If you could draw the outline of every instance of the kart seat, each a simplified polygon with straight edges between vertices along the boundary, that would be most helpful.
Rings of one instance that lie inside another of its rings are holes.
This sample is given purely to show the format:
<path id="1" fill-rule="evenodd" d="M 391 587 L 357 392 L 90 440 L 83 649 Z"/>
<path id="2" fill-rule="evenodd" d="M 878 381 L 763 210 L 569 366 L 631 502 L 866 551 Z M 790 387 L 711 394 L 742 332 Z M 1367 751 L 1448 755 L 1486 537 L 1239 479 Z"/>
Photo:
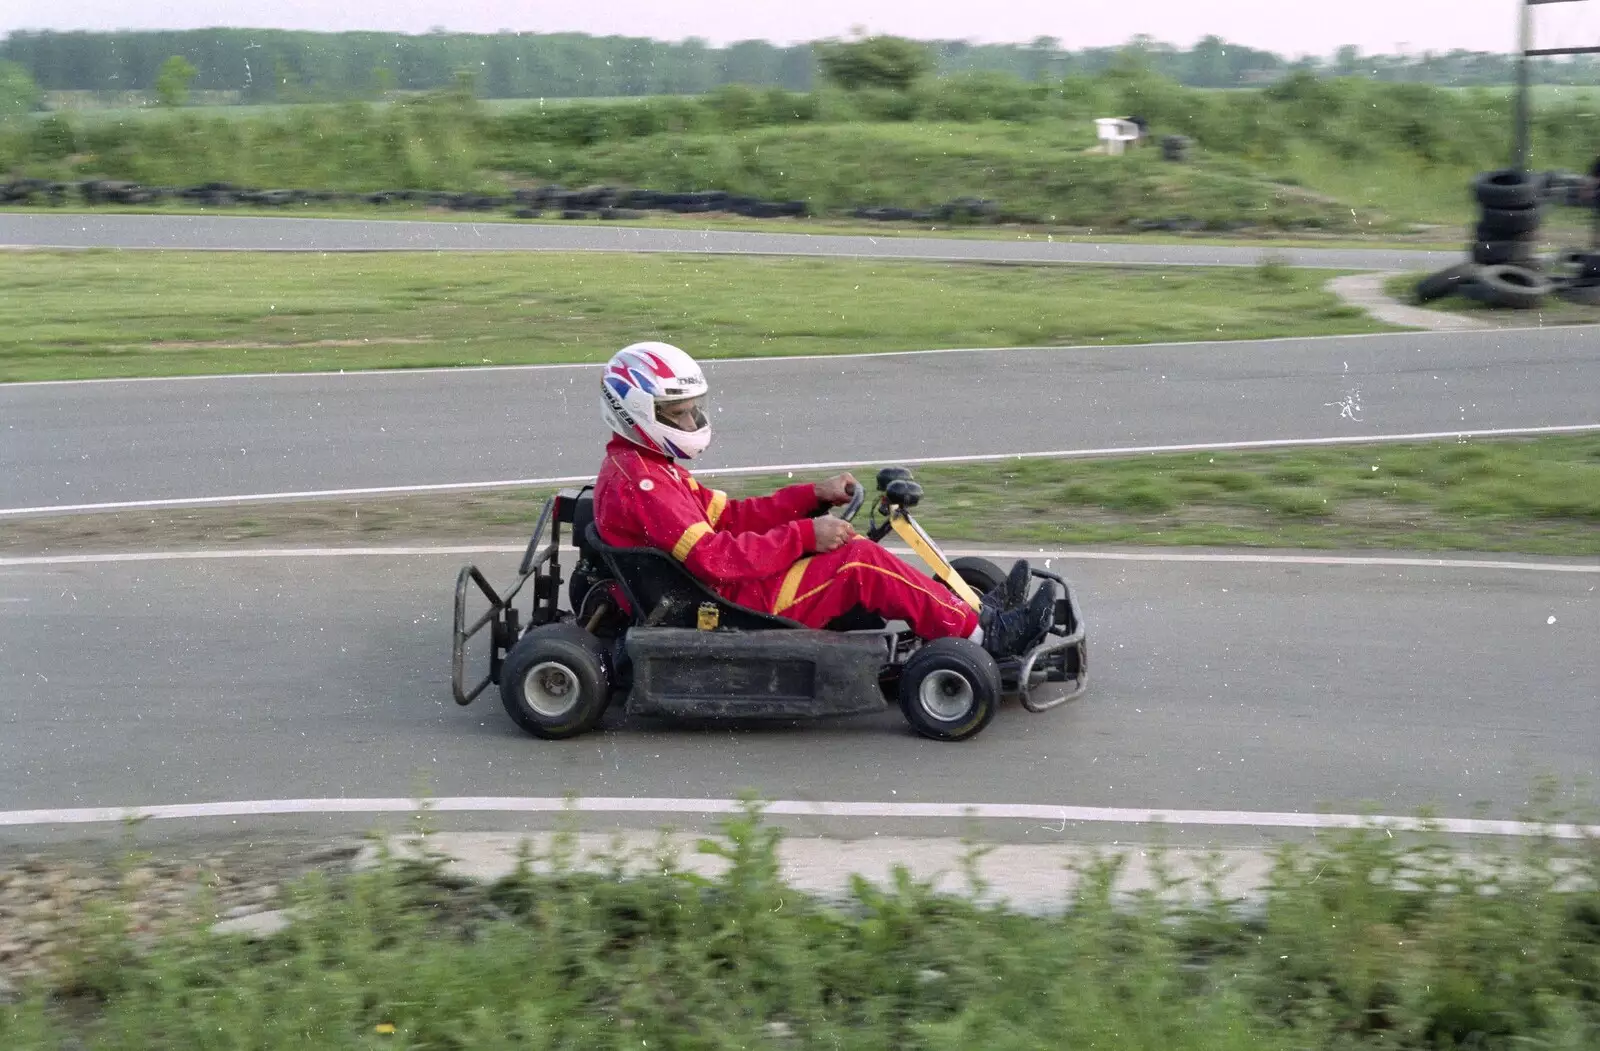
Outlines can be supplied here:
<path id="1" fill-rule="evenodd" d="M 587 555 L 591 553 L 589 533 L 595 518 L 592 486 L 585 486 L 574 499 L 572 505 L 571 534 L 573 542 L 581 554 Z"/>
<path id="2" fill-rule="evenodd" d="M 623 588 L 641 623 L 654 627 L 693 628 L 697 626 L 699 606 L 708 602 L 719 609 L 721 627 L 742 630 L 796 629 L 805 627 L 797 621 L 748 608 L 716 595 L 667 553 L 654 548 L 617 548 L 603 542 L 592 520 L 592 501 L 579 503 L 577 514 L 581 515 L 586 504 L 590 520 L 579 530 L 575 520 L 574 535 L 583 537 L 582 547 L 600 558 Z"/>

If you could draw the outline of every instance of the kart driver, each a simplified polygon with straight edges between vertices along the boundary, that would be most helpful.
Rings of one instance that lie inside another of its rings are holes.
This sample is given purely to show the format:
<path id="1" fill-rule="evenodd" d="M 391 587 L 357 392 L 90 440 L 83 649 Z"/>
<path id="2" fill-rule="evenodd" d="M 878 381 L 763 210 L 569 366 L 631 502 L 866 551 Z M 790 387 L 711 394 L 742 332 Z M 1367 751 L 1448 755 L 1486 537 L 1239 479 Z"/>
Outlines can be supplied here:
<path id="1" fill-rule="evenodd" d="M 1019 562 L 1006 582 L 983 598 L 981 615 L 941 583 L 916 570 L 879 545 L 857 534 L 849 522 L 821 512 L 849 501 L 858 483 L 848 472 L 819 483 L 790 485 L 769 496 L 737 500 L 699 483 L 674 460 L 692 460 L 708 447 L 712 432 L 706 412 L 707 384 L 697 363 L 681 349 L 658 341 L 630 344 L 611 358 L 602 377 L 603 417 L 613 433 L 594 490 L 595 525 L 603 541 L 617 547 L 652 547 L 668 552 L 713 591 L 738 604 L 820 628 L 858 606 L 889 620 L 904 620 L 920 638 L 964 637 L 980 643 L 995 657 L 1019 656 L 1038 642 L 1052 625 L 1056 590 L 1049 580 L 1025 603 L 1030 574 L 1026 562 Z"/>

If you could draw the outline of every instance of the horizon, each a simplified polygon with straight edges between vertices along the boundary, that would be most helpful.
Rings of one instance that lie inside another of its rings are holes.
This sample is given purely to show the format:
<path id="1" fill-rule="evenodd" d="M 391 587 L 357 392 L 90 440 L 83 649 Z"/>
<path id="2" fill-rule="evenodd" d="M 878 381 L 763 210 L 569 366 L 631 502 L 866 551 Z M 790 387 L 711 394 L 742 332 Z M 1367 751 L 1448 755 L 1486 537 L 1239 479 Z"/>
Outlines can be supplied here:
<path id="1" fill-rule="evenodd" d="M 595 33 L 577 30 L 479 30 L 438 28 L 422 31 L 370 29 L 293 29 L 271 26 L 218 24 L 171 29 L 63 29 L 23 27 L 0 32 L 0 43 L 18 34 L 88 34 L 230 32 L 305 32 L 334 35 L 379 34 L 418 38 L 440 34 L 466 36 L 582 36 L 598 39 L 613 37 L 649 40 L 658 44 L 679 45 L 697 39 L 717 51 L 752 41 L 783 48 L 850 38 L 837 35 L 800 40 L 776 40 L 753 38 L 712 42 L 701 36 L 669 38 L 617 33 Z M 1273 53 L 1288 59 L 1308 58 L 1328 59 L 1349 43 L 1334 44 L 1325 51 L 1283 50 L 1259 46 L 1212 33 L 1183 43 L 1137 32 L 1123 41 L 1074 47 L 1058 40 L 1058 51 L 1071 52 L 1128 48 L 1141 40 L 1181 52 L 1189 50 L 1213 34 L 1225 45 Z M 974 46 L 1027 47 L 1040 38 L 977 41 L 969 37 L 910 36 L 894 32 L 889 35 L 925 44 L 966 43 Z M 1423 57 L 1424 51 L 1368 50 L 1355 44 L 1362 57 Z M 1515 49 L 1487 50 L 1460 48 L 1428 52 L 1441 57 L 1454 52 L 1495 55 L 1515 54 Z"/>
<path id="2" fill-rule="evenodd" d="M 438 27 L 453 33 L 582 33 L 592 36 L 628 36 L 673 43 L 696 37 L 718 47 L 744 40 L 761 40 L 780 46 L 848 37 L 853 28 L 919 40 L 1025 45 L 1040 37 L 1054 37 L 1063 51 L 1122 46 L 1141 34 L 1185 51 L 1206 35 L 1288 57 L 1329 55 L 1346 44 L 1372 55 L 1415 55 L 1463 50 L 1503 54 L 1516 50 L 1517 0 L 1348 0 L 1338 6 L 1308 6 L 1291 20 L 1283 17 L 1280 0 L 1217 0 L 1202 6 L 1187 0 L 1142 0 L 1110 8 L 1050 0 L 1001 0 L 981 8 L 897 0 L 814 0 L 806 5 L 728 9 L 718 0 L 681 0 L 670 6 L 654 0 L 612 0 L 608 5 L 531 11 L 517 0 L 481 0 L 452 7 L 442 20 L 437 6 L 416 0 L 347 0 L 333 7 L 320 0 L 276 0 L 268 15 L 252 0 L 191 0 L 179 8 L 133 13 L 119 0 L 25 0 L 0 8 L 0 35 L 22 31 L 95 32 L 229 29 L 426 34 Z M 1545 46 L 1600 45 L 1600 0 L 1578 0 L 1535 8 L 1536 35 Z"/>

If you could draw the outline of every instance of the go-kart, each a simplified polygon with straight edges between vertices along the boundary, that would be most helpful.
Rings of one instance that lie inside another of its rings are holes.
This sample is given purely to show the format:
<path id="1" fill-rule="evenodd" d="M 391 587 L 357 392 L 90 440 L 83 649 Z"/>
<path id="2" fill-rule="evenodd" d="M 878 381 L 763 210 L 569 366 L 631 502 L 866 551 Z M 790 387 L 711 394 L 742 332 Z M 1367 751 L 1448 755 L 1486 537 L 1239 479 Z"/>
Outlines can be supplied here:
<path id="1" fill-rule="evenodd" d="M 520 564 L 516 581 L 502 598 L 473 564 L 462 567 L 456 583 L 452 656 L 452 691 L 457 704 L 466 705 L 497 683 L 507 714 L 526 731 L 545 739 L 571 738 L 595 727 L 615 697 L 625 697 L 625 714 L 687 718 L 814 718 L 879 712 L 896 701 L 913 729 L 929 738 L 952 741 L 972 738 L 991 723 L 1004 696 L 1014 694 L 1028 711 L 1043 712 L 1078 697 L 1087 687 L 1087 650 L 1083 616 L 1065 578 L 1034 567 L 1032 575 L 1058 587 L 1053 626 L 1023 655 L 997 660 L 975 642 L 954 637 L 924 642 L 898 622 L 892 624 L 859 608 L 819 630 L 731 602 L 712 591 L 666 553 L 652 548 L 618 548 L 605 544 L 594 524 L 592 486 L 562 490 L 546 502 Z M 1007 574 L 982 557 L 948 560 L 911 514 L 924 493 L 909 470 L 893 466 L 879 471 L 867 538 L 879 543 L 892 531 L 959 597 L 977 609 L 981 594 L 1001 585 Z M 468 640 L 489 631 L 489 668 L 486 676 L 469 687 L 465 670 Z M 561 527 L 568 527 L 578 555 L 562 609 Z M 815 510 L 854 521 L 865 501 L 865 488 L 858 483 L 847 506 Z M 468 624 L 466 604 L 474 587 L 488 603 L 488 610 Z M 526 586 L 532 600 L 525 620 L 512 603 Z"/>

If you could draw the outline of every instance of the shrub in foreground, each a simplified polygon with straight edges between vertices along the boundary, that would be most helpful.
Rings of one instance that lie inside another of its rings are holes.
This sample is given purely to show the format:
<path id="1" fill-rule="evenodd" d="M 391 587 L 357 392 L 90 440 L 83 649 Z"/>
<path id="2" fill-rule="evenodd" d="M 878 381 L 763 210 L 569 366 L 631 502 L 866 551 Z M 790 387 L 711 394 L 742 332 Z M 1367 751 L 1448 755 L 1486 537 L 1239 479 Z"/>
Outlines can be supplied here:
<path id="1" fill-rule="evenodd" d="M 1088 865 L 1059 913 L 1029 916 L 980 898 L 943 896 L 901 872 L 887 888 L 857 880 L 847 901 L 824 903 L 794 892 L 779 877 L 778 832 L 751 815 L 726 825 L 724 839 L 703 844 L 727 863 L 715 880 L 689 875 L 669 857 L 610 859 L 608 872 L 580 871 L 562 846 L 488 888 L 451 881 L 437 864 L 391 860 L 375 870 L 334 881 L 309 879 L 295 889 L 300 922 L 262 944 L 209 934 L 199 920 L 138 950 L 110 908 L 78 932 L 72 966 L 22 1004 L 0 1009 L 0 1047 L 204 1047 L 573 1047 L 1079 1048 L 1122 1049 L 1591 1048 L 1600 1037 L 1600 862 L 1592 842 L 1559 856 L 1554 843 L 1538 841 L 1516 855 L 1465 861 L 1436 842 L 1405 844 L 1381 831 L 1352 832 L 1323 847 L 1283 849 L 1262 900 L 1242 905 L 1223 896 L 1214 880 L 1166 881 L 1163 892 L 1118 896 L 1116 857 Z"/>

